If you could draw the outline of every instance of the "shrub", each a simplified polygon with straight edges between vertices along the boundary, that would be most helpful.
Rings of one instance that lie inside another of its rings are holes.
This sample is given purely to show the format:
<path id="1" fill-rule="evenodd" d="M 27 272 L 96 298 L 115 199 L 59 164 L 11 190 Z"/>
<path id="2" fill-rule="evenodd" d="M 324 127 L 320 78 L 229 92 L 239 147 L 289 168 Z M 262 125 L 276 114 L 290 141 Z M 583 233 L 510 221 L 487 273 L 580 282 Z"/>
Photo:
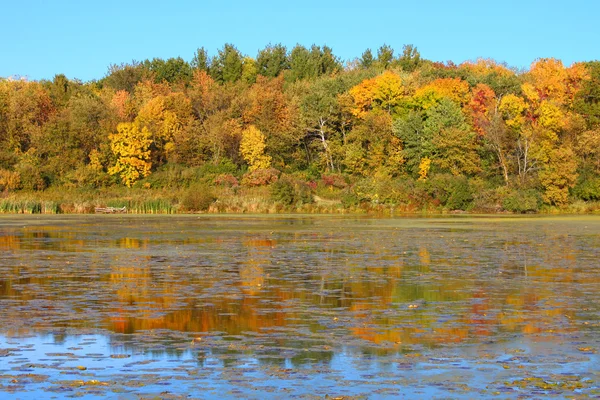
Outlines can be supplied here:
<path id="1" fill-rule="evenodd" d="M 341 189 L 346 188 L 348 185 L 344 176 L 340 174 L 330 174 L 326 175 L 322 175 L 321 179 L 322 179 L 323 184 L 326 186 L 333 187 Z"/>
<path id="2" fill-rule="evenodd" d="M 17 166 L 17 171 L 20 176 L 22 190 L 23 189 L 31 191 L 36 190 L 44 190 L 47 186 L 47 182 L 42 175 L 39 169 L 33 165 L 27 164 L 21 164 Z"/>
<path id="3" fill-rule="evenodd" d="M 468 179 L 463 176 L 457 176 L 446 174 L 439 174 L 426 181 L 426 189 L 433 198 L 438 200 L 441 205 L 451 210 L 467 210 L 472 206 L 473 200 L 473 194 Z"/>
<path id="4" fill-rule="evenodd" d="M 0 190 L 5 190 L 9 191 L 13 190 L 17 190 L 21 188 L 21 178 L 19 173 L 15 171 L 11 171 L 3 169 L 0 169 Z"/>
<path id="5" fill-rule="evenodd" d="M 312 187 L 309 183 L 300 182 L 296 182 L 295 187 L 294 185 L 296 202 L 300 204 L 309 204 L 313 202 Z"/>
<path id="6" fill-rule="evenodd" d="M 295 199 L 295 192 L 293 183 L 287 179 L 281 179 L 271 185 L 271 198 L 275 201 L 285 205 L 290 205 L 294 203 Z"/>
<path id="7" fill-rule="evenodd" d="M 270 184 L 276 182 L 279 176 L 280 172 L 272 167 L 267 169 L 258 169 L 247 173 L 243 176 L 242 180 L 242 184 L 252 187 L 253 186 L 262 186 Z"/>
<path id="8" fill-rule="evenodd" d="M 211 205 L 216 199 L 216 197 L 213 192 L 212 188 L 206 185 L 194 185 L 188 189 L 183 196 L 181 205 L 184 211 L 207 211 Z"/>
<path id="9" fill-rule="evenodd" d="M 534 189 L 522 190 L 524 191 L 516 190 L 511 190 L 504 198 L 502 202 L 502 207 L 507 211 L 521 213 L 538 211 L 541 204 L 541 198 L 539 193 Z"/>
<path id="10" fill-rule="evenodd" d="M 284 205 L 301 204 L 308 204 L 313 202 L 311 189 L 306 183 L 294 180 L 286 177 L 279 180 L 271 185 L 271 199 Z"/>
<path id="11" fill-rule="evenodd" d="M 457 177 L 452 183 L 450 187 L 450 194 L 447 200 L 445 205 L 448 209 L 455 210 L 465 210 L 469 209 L 472 205 L 473 201 L 473 194 L 469 183 L 466 177 Z"/>
<path id="12" fill-rule="evenodd" d="M 215 185 L 227 187 L 234 188 L 239 186 L 239 182 L 237 178 L 234 176 L 230 174 L 222 174 L 217 176 L 214 180 Z"/>
<path id="13" fill-rule="evenodd" d="M 342 204 L 345 208 L 349 208 L 357 206 L 360 204 L 361 200 L 357 194 L 350 188 L 347 188 L 343 190 L 341 195 L 341 199 L 340 199 Z"/>
<path id="14" fill-rule="evenodd" d="M 594 177 L 589 179 L 582 178 L 578 181 L 576 185 L 572 190 L 573 195 L 582 200 L 587 201 L 596 201 L 600 200 L 600 178 Z"/>
<path id="15" fill-rule="evenodd" d="M 228 158 L 222 158 L 218 164 L 208 163 L 204 164 L 198 168 L 199 172 L 202 176 L 209 175 L 215 176 L 222 174 L 235 174 L 238 169 L 236 165 Z"/>

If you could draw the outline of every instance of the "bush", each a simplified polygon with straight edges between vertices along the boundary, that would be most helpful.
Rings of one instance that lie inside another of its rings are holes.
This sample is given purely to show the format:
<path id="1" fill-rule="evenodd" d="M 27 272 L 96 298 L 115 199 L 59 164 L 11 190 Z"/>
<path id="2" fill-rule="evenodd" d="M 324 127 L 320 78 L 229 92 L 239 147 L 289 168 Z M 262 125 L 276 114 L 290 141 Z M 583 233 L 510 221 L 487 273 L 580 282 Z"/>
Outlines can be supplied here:
<path id="1" fill-rule="evenodd" d="M 194 185 L 185 192 L 181 204 L 184 211 L 207 211 L 211 205 L 216 199 L 213 190 L 209 186 L 205 185 Z"/>
<path id="2" fill-rule="evenodd" d="M 341 201 L 342 205 L 346 208 L 356 207 L 360 204 L 361 200 L 355 192 L 350 188 L 347 188 L 342 191 L 341 197 Z"/>
<path id="3" fill-rule="evenodd" d="M 0 169 L 0 190 L 4 190 L 11 191 L 17 190 L 21 188 L 21 178 L 19 173 L 15 171 L 11 171 L 3 169 Z"/>
<path id="4" fill-rule="evenodd" d="M 216 176 L 222 174 L 235 174 L 238 170 L 237 166 L 228 158 L 225 158 L 220 160 L 219 164 L 207 163 L 198 168 L 200 173 L 202 176 L 209 175 Z"/>
<path id="5" fill-rule="evenodd" d="M 473 194 L 469 183 L 466 177 L 457 177 L 452 183 L 450 187 L 450 194 L 447 200 L 445 205 L 448 209 L 453 210 L 465 210 L 469 209 L 472 205 L 473 201 Z"/>
<path id="6" fill-rule="evenodd" d="M 275 201 L 285 205 L 292 205 L 295 201 L 295 192 L 293 183 L 287 179 L 281 179 L 271 185 L 271 198 Z"/>
<path id="7" fill-rule="evenodd" d="M 217 176 L 214 180 L 214 184 L 220 186 L 234 188 L 239 186 L 239 182 L 237 178 L 234 176 L 230 174 L 222 174 Z"/>
<path id="8" fill-rule="evenodd" d="M 426 182 L 426 187 L 428 192 L 433 198 L 438 200 L 441 205 L 451 210 L 467 210 L 472 206 L 473 200 L 473 193 L 467 178 L 463 176 L 455 176 L 447 174 L 439 174 L 441 175 L 436 175 Z"/>
<path id="9" fill-rule="evenodd" d="M 16 171 L 19 174 L 21 183 L 21 188 L 25 190 L 31 191 L 38 190 L 44 190 L 47 186 L 47 182 L 40 172 L 39 168 L 29 164 L 21 164 L 17 166 Z"/>
<path id="10" fill-rule="evenodd" d="M 596 201 L 600 200 L 600 178 L 594 177 L 586 179 L 582 177 L 578 181 L 576 185 L 572 190 L 573 195 L 582 200 L 587 201 Z"/>
<path id="11" fill-rule="evenodd" d="M 538 211 L 541 204 L 541 195 L 534 189 L 522 190 L 524 191 L 516 190 L 511 190 L 502 201 L 502 206 L 504 210 L 518 213 L 533 212 Z"/>
<path id="12" fill-rule="evenodd" d="M 294 187 L 295 191 L 295 198 L 297 203 L 302 204 L 309 204 L 313 202 L 313 198 L 311 185 L 307 183 L 301 182 L 297 182 Z"/>
<path id="13" fill-rule="evenodd" d="M 322 175 L 321 178 L 322 181 L 325 186 L 337 188 L 342 189 L 347 187 L 348 185 L 344 176 L 340 174 L 330 174 L 328 175 Z"/>
<path id="14" fill-rule="evenodd" d="M 272 167 L 267 169 L 258 169 L 247 173 L 243 176 L 242 180 L 242 184 L 252 187 L 253 186 L 262 186 L 270 184 L 276 182 L 279 176 L 280 172 Z"/>
<path id="15" fill-rule="evenodd" d="M 271 199 L 284 205 L 301 204 L 308 204 L 313 202 L 311 188 L 305 183 L 300 181 L 296 181 L 286 177 L 287 178 L 280 179 L 271 185 Z"/>
<path id="16" fill-rule="evenodd" d="M 186 169 L 183 165 L 177 164 L 169 163 L 160 167 L 154 172 L 144 179 L 137 182 L 136 187 L 144 187 L 147 183 L 153 188 L 165 188 L 181 186 L 184 182 L 183 173 Z"/>

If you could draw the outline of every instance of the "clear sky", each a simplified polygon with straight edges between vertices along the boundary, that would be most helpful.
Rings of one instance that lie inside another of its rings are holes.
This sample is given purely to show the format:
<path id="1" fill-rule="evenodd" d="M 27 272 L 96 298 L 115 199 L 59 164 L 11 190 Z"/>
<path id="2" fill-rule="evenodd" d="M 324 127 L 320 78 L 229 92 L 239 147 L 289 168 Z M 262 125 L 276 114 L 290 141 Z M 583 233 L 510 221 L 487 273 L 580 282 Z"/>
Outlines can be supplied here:
<path id="1" fill-rule="evenodd" d="M 551 0 L 492 1 L 482 0 L 343 1 L 309 0 L 252 1 L 226 0 L 221 1 L 87 0 L 8 0 L 0 2 L 0 77 L 19 75 L 34 79 L 50 79 L 58 72 L 85 81 L 105 77 L 109 65 L 156 57 L 167 58 L 180 56 L 190 62 L 196 49 L 204 46 L 212 56 L 225 43 L 232 43 L 243 53 L 253 57 L 269 43 L 282 43 L 290 49 L 298 43 L 308 46 L 314 44 L 331 46 L 335 54 L 345 61 L 360 56 L 367 47 L 375 50 L 385 42 L 400 53 L 404 44 L 414 44 L 423 57 L 431 60 L 460 62 L 480 57 L 491 58 L 518 68 L 526 68 L 539 57 L 556 57 L 568 65 L 574 62 L 600 59 L 600 0 L 555 1 Z"/>

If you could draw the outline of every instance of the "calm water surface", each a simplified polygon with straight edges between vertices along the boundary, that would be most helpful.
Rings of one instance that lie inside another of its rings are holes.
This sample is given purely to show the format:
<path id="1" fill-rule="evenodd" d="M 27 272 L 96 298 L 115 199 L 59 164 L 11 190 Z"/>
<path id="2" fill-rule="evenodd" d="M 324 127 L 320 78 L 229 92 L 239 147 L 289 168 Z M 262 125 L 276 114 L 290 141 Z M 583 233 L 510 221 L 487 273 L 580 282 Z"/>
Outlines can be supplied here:
<path id="1" fill-rule="evenodd" d="M 0 216 L 0 398 L 258 398 L 463 398 L 600 397 L 600 299 L 600 217 L 476 217 L 383 219 L 330 216 L 226 217 L 202 216 L 106 216 Z"/>

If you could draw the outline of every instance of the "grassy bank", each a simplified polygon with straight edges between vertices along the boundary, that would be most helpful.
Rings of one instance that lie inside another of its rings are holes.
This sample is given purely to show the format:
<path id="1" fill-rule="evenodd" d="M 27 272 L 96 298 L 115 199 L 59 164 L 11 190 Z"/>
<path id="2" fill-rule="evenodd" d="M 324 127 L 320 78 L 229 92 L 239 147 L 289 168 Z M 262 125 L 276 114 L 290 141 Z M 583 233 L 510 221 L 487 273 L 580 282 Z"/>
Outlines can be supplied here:
<path id="1" fill-rule="evenodd" d="M 227 187 L 193 186 L 188 188 L 169 188 L 157 189 L 114 187 L 89 190 L 68 190 L 53 188 L 43 191 L 3 193 L 0 199 L 0 213 L 9 214 L 83 214 L 94 213 L 96 208 L 103 207 L 126 208 L 127 213 L 141 214 L 222 213 L 261 213 L 265 214 L 286 213 L 365 214 L 395 215 L 404 214 L 502 213 L 526 213 L 559 214 L 566 213 L 575 214 L 600 213 L 600 202 L 586 202 L 578 200 L 562 208 L 542 204 L 536 210 L 508 210 L 497 204 L 489 204 L 479 205 L 472 202 L 466 207 L 457 208 L 442 204 L 437 198 L 399 201 L 381 200 L 376 196 L 360 198 L 345 189 L 333 188 L 322 188 L 298 194 L 300 190 L 291 184 L 282 184 L 278 186 L 242 187 L 231 188 Z"/>

